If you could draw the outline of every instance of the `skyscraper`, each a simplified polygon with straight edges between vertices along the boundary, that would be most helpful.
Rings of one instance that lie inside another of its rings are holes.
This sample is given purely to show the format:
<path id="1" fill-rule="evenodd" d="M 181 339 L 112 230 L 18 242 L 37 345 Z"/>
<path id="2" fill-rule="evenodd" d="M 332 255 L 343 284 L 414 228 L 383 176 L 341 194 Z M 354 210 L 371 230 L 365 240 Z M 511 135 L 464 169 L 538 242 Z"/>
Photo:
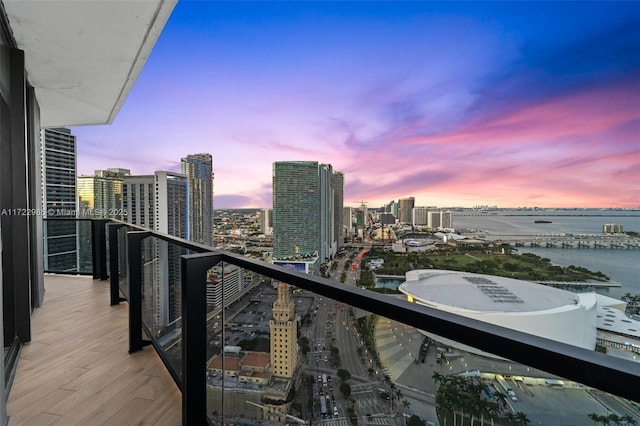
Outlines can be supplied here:
<path id="1" fill-rule="evenodd" d="M 210 153 L 189 155 L 181 159 L 182 174 L 186 175 L 188 181 L 189 193 L 188 239 L 192 241 L 208 245 L 213 245 L 213 181 L 214 177 L 212 165 L 212 157 Z"/>
<path id="2" fill-rule="evenodd" d="M 383 208 L 385 213 L 389 213 L 393 215 L 397 220 L 398 216 L 398 203 L 393 200 L 386 204 Z"/>
<path id="3" fill-rule="evenodd" d="M 439 211 L 430 211 L 428 214 L 428 226 L 433 229 L 446 228 L 452 228 L 453 224 L 452 213 L 448 211 L 447 212 Z"/>
<path id="4" fill-rule="evenodd" d="M 96 170 L 94 176 L 78 176 L 79 217 L 116 218 L 114 219 L 123 220 L 124 216 L 121 206 L 122 202 L 122 185 L 124 177 L 130 176 L 130 170 L 126 169 L 112 168 L 104 170 Z"/>
<path id="5" fill-rule="evenodd" d="M 126 213 L 125 222 L 151 229 L 181 238 L 187 238 L 188 194 L 188 183 L 185 175 L 163 171 L 156 171 L 154 175 L 128 176 L 123 178 L 122 199 L 122 210 Z M 148 260 L 144 268 L 143 301 L 148 312 L 152 312 L 157 332 L 162 333 L 164 328 L 175 323 L 179 319 L 181 312 L 180 273 L 180 256 L 185 250 L 177 246 L 155 239 L 145 244 L 144 255 Z"/>
<path id="6" fill-rule="evenodd" d="M 345 206 L 343 209 L 343 224 L 344 236 L 347 238 L 352 238 L 355 233 L 354 229 L 353 208 L 349 206 Z"/>
<path id="7" fill-rule="evenodd" d="M 271 209 L 264 208 L 260 210 L 260 232 L 266 235 L 272 234 L 273 230 L 273 223 L 272 219 L 273 215 L 273 210 Z"/>
<path id="8" fill-rule="evenodd" d="M 434 206 L 417 206 L 412 209 L 412 224 L 415 226 L 421 226 L 428 225 L 429 222 L 428 215 L 429 212 L 439 212 L 438 208 Z"/>
<path id="9" fill-rule="evenodd" d="M 76 164 L 76 138 L 68 128 L 41 129 L 40 135 L 41 143 L 41 173 L 43 217 L 48 218 L 77 217 Z M 55 221 L 51 220 L 45 222 L 44 231 L 44 270 L 78 272 L 77 225 L 74 221 Z"/>
<path id="10" fill-rule="evenodd" d="M 105 170 L 96 170 L 94 176 L 78 176 L 77 181 L 78 203 L 78 218 L 111 218 L 123 220 L 124 216 L 121 206 L 122 198 L 122 181 L 124 177 L 130 175 L 130 170 L 113 168 Z M 78 224 L 78 253 L 79 265 L 82 270 L 91 270 L 92 264 L 92 257 L 91 228 L 89 222 L 81 220 Z"/>
<path id="11" fill-rule="evenodd" d="M 431 211 L 429 212 L 428 213 L 428 227 L 432 229 L 436 229 L 441 228 L 441 216 L 440 212 L 436 211 Z"/>
<path id="12" fill-rule="evenodd" d="M 274 162 L 273 167 L 273 242 L 275 260 L 305 260 L 308 265 L 304 267 L 307 272 L 315 273 L 319 264 L 328 259 L 336 250 L 334 219 L 334 175 L 331 165 L 310 161 L 291 161 L 289 162 Z"/>
<path id="13" fill-rule="evenodd" d="M 356 233 L 358 238 L 364 238 L 364 230 L 367 226 L 368 218 L 368 209 L 366 204 L 363 201 L 362 203 L 356 212 Z"/>
<path id="14" fill-rule="evenodd" d="M 427 225 L 428 221 L 428 207 L 414 207 L 412 210 L 412 225 L 415 226 Z"/>
<path id="15" fill-rule="evenodd" d="M 344 212 L 343 208 L 344 204 L 344 174 L 340 172 L 334 172 L 332 176 L 332 186 L 334 197 L 333 204 L 334 218 L 333 222 L 334 224 L 334 233 L 333 238 L 336 242 L 336 246 L 333 252 L 334 253 L 344 245 L 344 239 L 345 237 L 343 223 L 344 222 L 343 218 Z"/>
<path id="16" fill-rule="evenodd" d="M 415 197 L 410 197 L 408 198 L 403 198 L 398 200 L 398 216 L 399 222 L 409 224 L 412 222 L 412 210 L 415 205 Z"/>

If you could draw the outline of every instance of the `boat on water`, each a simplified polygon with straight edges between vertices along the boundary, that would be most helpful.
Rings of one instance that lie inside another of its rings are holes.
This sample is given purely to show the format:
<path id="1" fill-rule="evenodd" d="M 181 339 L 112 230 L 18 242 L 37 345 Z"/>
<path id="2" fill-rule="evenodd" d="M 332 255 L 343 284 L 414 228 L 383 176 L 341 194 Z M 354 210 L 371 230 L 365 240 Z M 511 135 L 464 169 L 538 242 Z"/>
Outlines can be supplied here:
<path id="1" fill-rule="evenodd" d="M 552 223 L 552 221 L 544 220 L 534 220 L 534 223 L 540 224 L 541 223 Z"/>

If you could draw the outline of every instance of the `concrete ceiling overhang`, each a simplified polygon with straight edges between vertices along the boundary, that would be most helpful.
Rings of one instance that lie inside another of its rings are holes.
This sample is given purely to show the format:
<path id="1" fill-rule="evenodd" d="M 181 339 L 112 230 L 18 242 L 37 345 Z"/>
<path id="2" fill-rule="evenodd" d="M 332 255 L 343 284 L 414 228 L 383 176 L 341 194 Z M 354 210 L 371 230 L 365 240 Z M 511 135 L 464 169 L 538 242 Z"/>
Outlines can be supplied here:
<path id="1" fill-rule="evenodd" d="M 3 3 L 17 47 L 25 51 L 25 61 L 29 82 L 34 85 L 41 112 L 41 127 L 53 127 L 111 123 L 122 106 L 157 40 L 175 5 L 178 0 L 34 0 L 30 1 L 6 0 Z"/>

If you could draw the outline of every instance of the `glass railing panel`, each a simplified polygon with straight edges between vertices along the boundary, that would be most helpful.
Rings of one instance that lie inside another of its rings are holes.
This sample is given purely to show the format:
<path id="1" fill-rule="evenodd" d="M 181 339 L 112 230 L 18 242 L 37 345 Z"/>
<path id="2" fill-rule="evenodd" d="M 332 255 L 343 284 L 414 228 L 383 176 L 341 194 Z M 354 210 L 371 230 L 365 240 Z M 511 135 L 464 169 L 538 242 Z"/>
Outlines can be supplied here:
<path id="1" fill-rule="evenodd" d="M 91 220 L 82 220 L 78 219 L 76 229 L 77 241 L 78 265 L 78 272 L 85 274 L 93 274 L 92 245 L 92 224 Z"/>
<path id="2" fill-rule="evenodd" d="M 226 423 L 232 420 L 249 423 L 262 418 L 264 389 L 270 379 L 269 334 L 270 307 L 267 301 L 272 290 L 272 282 L 269 278 L 226 262 L 222 262 L 208 271 L 206 283 L 207 305 L 207 413 L 212 423 L 221 425 L 224 416 Z"/>
<path id="3" fill-rule="evenodd" d="M 176 243 L 163 240 L 154 236 L 149 236 L 142 241 L 141 263 L 142 267 L 142 320 L 149 337 L 155 341 L 157 347 L 161 349 L 179 377 L 182 370 L 182 363 L 181 342 L 182 332 L 181 273 L 181 256 L 190 253 L 187 249 Z"/>
<path id="4" fill-rule="evenodd" d="M 105 249 L 105 253 L 106 263 L 105 263 L 107 270 L 107 274 L 111 273 L 110 272 L 109 270 L 110 260 L 110 237 L 108 229 L 109 225 L 108 222 L 105 226 L 105 245 L 106 243 Z"/>
<path id="5" fill-rule="evenodd" d="M 573 374 L 574 379 L 566 379 L 563 370 L 511 351 L 512 358 L 527 359 L 541 369 L 492 355 L 494 347 L 488 347 L 485 338 L 500 336 L 497 341 L 511 343 L 511 348 L 530 341 L 525 349 L 534 350 L 535 337 L 519 334 L 519 341 L 503 330 L 466 321 L 454 305 L 476 287 L 473 297 L 487 296 L 488 303 L 501 307 L 502 317 L 484 321 L 516 329 L 524 314 L 502 308 L 509 304 L 531 303 L 509 293 L 510 284 L 470 275 L 463 279 L 470 291 L 441 297 L 450 302 L 449 308 L 440 303 L 440 311 L 457 313 L 453 321 L 421 305 L 425 298 L 387 283 L 381 288 L 350 261 L 326 270 L 332 281 L 315 280 L 306 281 L 295 275 L 283 278 L 279 270 L 266 271 L 242 258 L 218 252 L 225 260 L 208 271 L 200 284 L 207 303 L 207 333 L 200 347 L 206 354 L 206 411 L 211 423 L 256 424 L 260 423 L 405 424 L 588 424 L 594 422 L 640 422 L 639 405 L 578 382 L 593 382 L 593 372 Z M 142 273 L 142 314 L 144 326 L 156 347 L 178 377 L 182 377 L 181 256 L 192 253 L 182 243 L 151 236 L 143 240 L 141 257 Z M 589 298 L 550 309 L 548 315 L 534 312 L 524 320 L 551 336 L 583 333 L 596 351 L 607 351 L 613 366 L 617 356 L 640 365 L 640 347 L 634 339 L 618 341 L 600 332 L 607 318 L 596 320 L 595 306 L 588 307 Z M 561 363 L 569 369 L 585 352 L 575 355 L 564 345 L 556 349 L 567 356 Z M 452 334 L 450 324 L 465 325 L 458 334 Z M 281 276 L 277 281 L 249 269 Z M 634 328 L 630 318 L 620 317 L 620 321 Z M 555 296 L 538 302 L 555 303 Z M 537 291 L 526 296 L 537 300 Z M 495 347 L 496 352 L 506 351 L 505 347 Z M 587 359 L 594 354 L 589 346 Z M 487 329 L 496 335 L 486 337 Z M 554 347 L 540 341 L 541 347 Z M 626 363 L 626 371 L 635 371 Z M 326 297 L 328 293 L 342 300 Z"/>
<path id="6" fill-rule="evenodd" d="M 263 422 L 278 424 L 298 422 L 333 424 L 445 424 L 450 425 L 490 424 L 513 425 L 536 424 L 554 425 L 603 423 L 633 424 L 640 421 L 640 405 L 555 374 L 499 357 L 449 338 L 443 337 L 351 305 L 346 300 L 338 301 L 263 277 L 255 277 L 255 283 L 225 311 L 225 317 L 216 318 L 212 309 L 209 332 L 207 410 L 209 415 L 224 416 L 225 422 L 249 424 Z M 620 342 L 619 348 L 606 349 L 609 354 L 640 362 L 640 353 L 633 352 L 633 347 Z M 336 284 L 347 286 L 363 284 L 356 269 L 346 271 L 347 279 L 343 280 L 340 268 L 335 273 Z M 390 302 L 408 298 L 394 289 L 379 290 Z M 225 371 L 221 370 L 220 352 L 225 345 Z M 598 340 L 597 351 L 604 351 L 602 341 Z M 221 318 L 225 329 L 214 326 Z M 223 269 L 231 270 L 226 262 Z"/>
<path id="7" fill-rule="evenodd" d="M 60 219 L 48 218 L 43 220 L 44 256 L 44 268 L 45 272 L 76 274 L 80 272 L 82 268 L 79 268 L 80 260 L 78 245 L 80 230 L 84 235 L 85 227 L 80 228 L 78 221 L 73 219 Z M 91 255 L 91 249 L 89 246 L 89 263 Z M 87 264 L 83 254 L 83 265 Z M 82 249 L 86 248 L 86 244 L 84 244 Z"/>
<path id="8" fill-rule="evenodd" d="M 129 295 L 129 269 L 128 254 L 127 233 L 129 230 L 126 226 L 118 227 L 117 233 L 118 247 L 118 258 L 114 260 L 118 262 L 118 269 L 119 273 L 118 278 L 119 288 L 124 297 L 128 299 Z"/>
<path id="9" fill-rule="evenodd" d="M 542 424 L 546 425 L 593 424 L 595 415 L 598 423 L 624 418 L 640 419 L 640 405 L 592 388 L 581 383 L 527 365 L 502 358 L 449 339 L 444 339 L 392 320 L 380 317 L 376 326 L 376 348 L 381 367 L 393 388 L 390 397 L 395 393 L 395 407 L 391 410 L 403 414 L 419 416 L 422 420 L 446 424 L 466 424 L 482 422 L 511 425 Z"/>

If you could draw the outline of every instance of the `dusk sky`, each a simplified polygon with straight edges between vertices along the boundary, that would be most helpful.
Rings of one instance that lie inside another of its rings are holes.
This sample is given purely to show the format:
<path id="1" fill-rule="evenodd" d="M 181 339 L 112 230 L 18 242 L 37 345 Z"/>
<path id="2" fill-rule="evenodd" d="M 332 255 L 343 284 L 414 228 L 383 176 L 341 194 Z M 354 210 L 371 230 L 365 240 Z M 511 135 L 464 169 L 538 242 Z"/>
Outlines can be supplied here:
<path id="1" fill-rule="evenodd" d="M 640 2 L 470 2 L 233 2 L 180 0 L 122 109 L 112 125 L 72 128 L 78 139 L 78 170 L 81 175 L 109 167 L 130 168 L 133 174 L 147 174 L 157 170 L 180 170 L 180 157 L 205 151 L 214 155 L 214 208 L 271 207 L 272 162 L 297 160 L 326 162 L 345 174 L 345 205 L 357 205 L 362 201 L 374 208 L 402 197 L 416 196 L 416 206 L 472 206 L 477 205 L 561 207 L 640 207 Z"/>

